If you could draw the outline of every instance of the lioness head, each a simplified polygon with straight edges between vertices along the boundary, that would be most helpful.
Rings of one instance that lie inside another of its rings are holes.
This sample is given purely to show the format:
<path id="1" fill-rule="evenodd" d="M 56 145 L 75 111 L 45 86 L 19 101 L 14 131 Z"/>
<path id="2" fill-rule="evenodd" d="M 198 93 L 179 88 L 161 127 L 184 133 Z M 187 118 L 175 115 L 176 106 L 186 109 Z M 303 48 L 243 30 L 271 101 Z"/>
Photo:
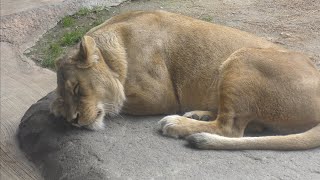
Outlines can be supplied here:
<path id="1" fill-rule="evenodd" d="M 57 98 L 51 103 L 51 112 L 56 116 L 62 116 L 69 122 L 75 126 L 82 127 L 82 126 L 91 129 L 100 129 L 104 127 L 103 119 L 106 114 L 117 114 L 120 110 L 125 99 L 123 87 L 116 73 L 111 70 L 105 62 L 103 57 L 93 38 L 85 35 L 80 44 L 80 47 L 70 52 L 61 59 L 56 62 L 57 72 L 57 90 L 56 88 Z"/>

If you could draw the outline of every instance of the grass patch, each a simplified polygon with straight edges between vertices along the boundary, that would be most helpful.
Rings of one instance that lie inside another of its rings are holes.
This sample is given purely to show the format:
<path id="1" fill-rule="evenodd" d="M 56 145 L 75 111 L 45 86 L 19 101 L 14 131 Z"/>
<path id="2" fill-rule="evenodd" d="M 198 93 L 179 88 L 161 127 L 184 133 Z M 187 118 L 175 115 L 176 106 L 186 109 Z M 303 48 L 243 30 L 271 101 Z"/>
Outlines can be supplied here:
<path id="1" fill-rule="evenodd" d="M 79 42 L 82 37 L 87 31 L 83 29 L 82 30 L 78 29 L 74 30 L 76 31 L 68 32 L 66 32 L 62 37 L 60 40 L 60 45 L 63 46 L 71 46 Z"/>
<path id="2" fill-rule="evenodd" d="M 63 18 L 55 27 L 48 32 L 37 42 L 35 46 L 27 50 L 25 54 L 36 62 L 43 67 L 55 70 L 55 60 L 65 54 L 71 48 L 77 43 L 78 43 L 87 31 L 94 27 L 99 25 L 112 16 L 119 13 L 119 7 L 112 7 L 107 9 L 104 7 L 96 7 L 91 9 L 83 8 L 73 15 L 67 16 Z"/>
<path id="3" fill-rule="evenodd" d="M 90 9 L 86 8 L 82 8 L 74 15 L 79 16 L 84 16 L 88 15 L 91 11 Z"/>
<path id="4" fill-rule="evenodd" d="M 52 69 L 56 68 L 55 67 L 55 59 L 56 59 L 61 56 L 62 52 L 63 52 L 63 48 L 59 45 L 61 44 L 56 43 L 52 43 L 46 50 L 46 52 L 45 52 L 47 56 L 44 59 L 41 63 L 42 66 L 45 67 Z"/>
<path id="5" fill-rule="evenodd" d="M 97 6 L 93 8 L 89 11 L 96 13 L 99 13 L 101 11 L 106 10 L 106 8 L 102 6 Z"/>
<path id="6" fill-rule="evenodd" d="M 67 16 L 63 18 L 61 22 L 63 27 L 72 27 L 70 26 L 74 25 L 75 21 L 73 17 L 69 16 Z"/>

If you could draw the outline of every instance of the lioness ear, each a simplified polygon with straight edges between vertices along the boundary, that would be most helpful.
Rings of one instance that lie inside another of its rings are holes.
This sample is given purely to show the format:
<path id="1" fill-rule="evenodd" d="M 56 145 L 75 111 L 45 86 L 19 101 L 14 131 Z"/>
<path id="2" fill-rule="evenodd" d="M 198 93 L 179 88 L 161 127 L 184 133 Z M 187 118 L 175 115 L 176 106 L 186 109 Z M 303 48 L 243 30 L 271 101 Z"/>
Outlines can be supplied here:
<path id="1" fill-rule="evenodd" d="M 88 36 L 84 36 L 81 41 L 80 48 L 80 55 L 81 53 L 80 59 L 78 65 L 79 68 L 88 68 L 92 66 L 94 64 L 98 62 L 99 58 L 99 54 L 95 41 L 92 37 Z"/>

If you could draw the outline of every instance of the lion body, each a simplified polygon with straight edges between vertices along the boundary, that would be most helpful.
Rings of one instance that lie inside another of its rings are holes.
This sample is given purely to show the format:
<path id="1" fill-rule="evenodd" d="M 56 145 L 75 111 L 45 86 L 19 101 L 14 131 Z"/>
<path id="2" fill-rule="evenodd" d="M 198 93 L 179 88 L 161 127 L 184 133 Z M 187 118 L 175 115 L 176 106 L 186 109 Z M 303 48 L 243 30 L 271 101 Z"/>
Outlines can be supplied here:
<path id="1" fill-rule="evenodd" d="M 223 143 L 218 146 L 211 145 L 218 143 L 211 141 L 217 137 L 197 133 L 206 132 L 228 137 L 241 137 L 248 124 L 254 123 L 284 132 L 301 132 L 317 126 L 320 122 L 320 76 L 314 65 L 302 54 L 289 51 L 263 39 L 242 31 L 194 19 L 189 17 L 162 11 L 145 12 L 141 11 L 135 11 L 114 17 L 89 31 L 85 36 L 82 43 L 84 56 L 76 56 L 87 60 L 81 61 L 81 67 L 75 57 L 72 62 L 65 60 L 58 63 L 60 71 L 71 64 L 77 64 L 74 69 L 76 74 L 88 71 L 90 75 L 101 73 L 94 79 L 85 80 L 83 75 L 77 75 L 78 83 L 83 91 L 100 94 L 94 95 L 89 99 L 95 101 L 89 105 L 109 103 L 113 106 L 107 110 L 118 109 L 114 113 L 122 112 L 128 114 L 139 115 L 172 114 L 195 110 L 200 110 L 208 112 L 214 121 L 207 122 L 197 121 L 184 116 L 169 116 L 160 121 L 161 129 L 164 134 L 175 137 L 186 137 L 193 134 L 188 140 L 197 146 L 203 148 L 223 148 Z M 85 113 L 81 106 L 89 101 L 88 95 L 79 102 L 78 108 L 71 108 L 69 119 L 77 118 L 80 125 L 87 125 L 85 117 L 95 116 L 81 116 Z M 248 140 L 237 144 L 244 149 L 250 147 L 253 141 Z M 63 106 L 72 106 L 77 98 L 66 102 L 67 94 L 60 98 L 65 101 Z M 105 111 L 97 106 L 89 112 L 99 114 Z M 88 81 L 103 82 L 104 85 L 89 85 Z M 290 149 L 279 144 L 271 149 Z M 259 148 L 268 149 L 264 146 L 252 145 L 252 149 Z M 59 88 L 58 83 L 58 95 L 67 90 Z M 231 144 L 228 149 L 237 149 Z M 93 57 L 97 57 L 98 62 L 94 62 Z M 123 92 L 115 95 L 116 90 Z M 296 147 L 291 147 L 291 149 L 304 149 Z M 319 135 L 319 130 L 312 130 Z M 228 139 L 220 141 L 232 142 Z M 60 85 L 66 84 L 65 79 Z M 202 112 L 194 111 L 195 115 Z M 75 84 L 69 86 L 75 89 Z M 93 123 L 92 117 L 88 122 Z"/>
<path id="2" fill-rule="evenodd" d="M 129 114 L 145 115 L 146 114 L 165 114 L 190 111 L 197 109 L 217 111 L 218 107 L 217 90 L 219 77 L 218 73 L 220 65 L 224 61 L 234 52 L 242 47 L 275 48 L 279 47 L 265 40 L 245 32 L 227 27 L 222 26 L 175 14 L 160 11 L 156 12 L 136 12 L 112 18 L 105 23 L 90 31 L 87 35 L 93 37 L 101 48 L 105 48 L 107 34 L 114 34 L 118 37 L 120 37 L 127 54 L 126 60 L 128 64 L 127 75 L 125 83 L 126 101 L 122 111 Z"/>

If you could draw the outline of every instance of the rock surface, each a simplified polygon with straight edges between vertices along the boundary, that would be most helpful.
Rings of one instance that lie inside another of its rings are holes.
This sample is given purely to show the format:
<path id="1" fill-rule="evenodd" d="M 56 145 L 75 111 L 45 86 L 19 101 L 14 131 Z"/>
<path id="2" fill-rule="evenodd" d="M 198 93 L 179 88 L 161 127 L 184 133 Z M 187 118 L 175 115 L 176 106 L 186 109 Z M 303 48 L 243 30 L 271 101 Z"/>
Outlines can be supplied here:
<path id="1" fill-rule="evenodd" d="M 55 93 L 51 93 L 30 107 L 24 116 L 20 125 L 18 136 L 21 147 L 42 171 L 45 179 L 113 179 L 117 178 L 126 179 L 197 179 L 320 179 L 320 149 L 296 152 L 276 151 L 210 151 L 193 149 L 187 146 L 186 141 L 163 137 L 157 130 L 157 121 L 162 117 L 136 117 L 124 116 L 106 120 L 107 128 L 97 132 L 72 127 L 60 119 L 55 119 L 49 112 L 48 106 L 54 97 Z"/>
<path id="2" fill-rule="evenodd" d="M 98 5 L 111 6 L 117 5 L 125 0 L 70 0 L 66 1 L 58 0 L 1 0 L 0 42 L 1 76 L 1 114 L 0 157 L 0 180 L 31 179 L 42 179 L 36 168 L 26 158 L 23 152 L 19 149 L 16 136 L 16 131 L 20 122 L 21 118 L 25 112 L 32 104 L 55 88 L 56 84 L 56 76 L 54 72 L 37 66 L 32 60 L 23 55 L 23 52 L 30 47 L 46 32 L 51 28 L 55 26 L 62 17 L 76 12 L 83 7 L 90 7 Z"/>
<path id="3" fill-rule="evenodd" d="M 296 152 L 250 151 L 199 151 L 185 147 L 185 141 L 162 137 L 155 130 L 156 122 L 162 117 L 126 117 L 117 119 L 107 120 L 108 127 L 103 132 L 94 132 L 66 127 L 48 116 L 48 110 L 47 105 L 51 98 L 42 101 L 31 107 L 25 116 L 19 132 L 21 146 L 28 156 L 42 172 L 47 179 L 84 179 L 89 176 L 93 179 L 101 179 L 109 177 L 130 177 L 134 179 L 149 179 L 153 177 L 160 179 L 164 177 L 179 179 L 184 178 L 193 179 L 320 179 L 319 150 Z M 21 118 L 30 105 L 55 87 L 55 74 L 38 67 L 23 55 L 23 51 L 33 45 L 35 41 L 56 24 L 63 16 L 76 12 L 79 8 L 97 5 L 98 1 L 107 5 L 115 5 L 121 1 L 115 0 L 70 0 L 66 1 L 54 0 L 59 3 L 38 7 L 39 3 L 35 3 L 33 7 L 27 11 L 1 16 L 1 32 L 0 36 L 1 44 L 1 110 L 0 179 L 39 179 L 34 167 L 30 165 L 16 144 L 16 138 L 15 133 Z M 203 0 L 199 1 L 163 0 L 142 0 L 123 7 L 122 11 L 142 9 L 161 9 L 186 14 L 200 19 L 233 27 L 253 33 L 294 50 L 302 51 L 311 56 L 320 69 L 320 1 L 314 0 L 307 1 L 293 0 L 274 1 L 264 0 L 225 0 L 221 1 Z M 11 0 L 1 0 L 1 12 L 5 8 L 2 3 Z"/>

